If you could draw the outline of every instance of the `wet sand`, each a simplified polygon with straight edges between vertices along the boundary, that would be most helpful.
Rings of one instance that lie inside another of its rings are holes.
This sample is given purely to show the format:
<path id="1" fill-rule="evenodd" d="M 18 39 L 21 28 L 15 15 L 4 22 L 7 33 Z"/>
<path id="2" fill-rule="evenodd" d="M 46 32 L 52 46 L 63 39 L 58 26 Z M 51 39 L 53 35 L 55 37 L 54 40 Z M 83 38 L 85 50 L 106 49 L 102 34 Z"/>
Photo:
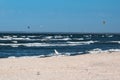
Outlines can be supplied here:
<path id="1" fill-rule="evenodd" d="M 120 80 L 120 52 L 115 52 L 113 53 L 108 53 L 92 54 L 88 54 L 76 56 L 58 56 L 43 58 L 24 58 L 6 59 L 0 59 L 0 80 Z"/>

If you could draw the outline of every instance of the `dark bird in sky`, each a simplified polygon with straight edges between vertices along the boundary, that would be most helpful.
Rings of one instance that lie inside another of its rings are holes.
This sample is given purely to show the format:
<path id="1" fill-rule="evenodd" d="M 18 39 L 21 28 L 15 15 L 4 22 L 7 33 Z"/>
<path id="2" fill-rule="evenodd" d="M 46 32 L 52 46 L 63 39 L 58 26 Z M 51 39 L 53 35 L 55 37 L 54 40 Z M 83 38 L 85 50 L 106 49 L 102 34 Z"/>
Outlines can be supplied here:
<path id="1" fill-rule="evenodd" d="M 30 29 L 30 26 L 26 27 L 29 29 Z"/>
<path id="2" fill-rule="evenodd" d="M 104 24 L 106 24 L 106 21 L 101 22 Z"/>

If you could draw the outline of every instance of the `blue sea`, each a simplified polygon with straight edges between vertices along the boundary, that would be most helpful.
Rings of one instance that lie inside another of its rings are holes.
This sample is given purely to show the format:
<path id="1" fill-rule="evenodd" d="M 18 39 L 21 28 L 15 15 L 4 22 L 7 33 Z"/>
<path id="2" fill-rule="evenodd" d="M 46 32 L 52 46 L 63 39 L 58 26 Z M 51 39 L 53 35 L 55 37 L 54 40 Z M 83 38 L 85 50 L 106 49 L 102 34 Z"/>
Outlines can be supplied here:
<path id="1" fill-rule="evenodd" d="M 0 33 L 0 58 L 4 58 L 21 57 L 39 57 L 43 58 L 44 57 L 48 57 L 55 56 L 55 54 L 56 50 L 59 54 L 59 55 L 68 56 L 72 56 L 84 54 L 98 53 L 107 52 L 111 52 L 120 51 L 120 34 L 104 33 L 98 33 L 100 34 L 94 33 Z"/>

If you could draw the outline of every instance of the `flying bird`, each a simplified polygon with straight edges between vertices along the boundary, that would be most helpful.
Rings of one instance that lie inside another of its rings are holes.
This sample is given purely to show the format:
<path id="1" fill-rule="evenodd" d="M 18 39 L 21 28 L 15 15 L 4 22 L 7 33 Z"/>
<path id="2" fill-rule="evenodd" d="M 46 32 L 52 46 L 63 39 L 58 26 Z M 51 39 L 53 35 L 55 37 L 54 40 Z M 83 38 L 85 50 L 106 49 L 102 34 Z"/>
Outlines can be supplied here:
<path id="1" fill-rule="evenodd" d="M 30 29 L 30 26 L 26 27 L 29 29 Z"/>
<path id="2" fill-rule="evenodd" d="M 106 21 L 101 22 L 104 24 L 106 24 Z"/>

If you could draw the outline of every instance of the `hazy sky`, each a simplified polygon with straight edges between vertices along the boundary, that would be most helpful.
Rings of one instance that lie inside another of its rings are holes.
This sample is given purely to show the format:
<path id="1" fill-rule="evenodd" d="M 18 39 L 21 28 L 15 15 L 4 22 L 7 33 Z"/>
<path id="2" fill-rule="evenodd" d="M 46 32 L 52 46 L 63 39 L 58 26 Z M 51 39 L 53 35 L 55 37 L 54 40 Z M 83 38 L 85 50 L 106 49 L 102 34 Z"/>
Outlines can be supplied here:
<path id="1" fill-rule="evenodd" d="M 0 31 L 20 31 L 39 32 L 120 32 L 120 0 L 0 0 Z M 27 30 L 27 26 L 29 26 L 32 28 L 28 29 Z M 101 23 L 106 20 L 106 24 Z"/>

